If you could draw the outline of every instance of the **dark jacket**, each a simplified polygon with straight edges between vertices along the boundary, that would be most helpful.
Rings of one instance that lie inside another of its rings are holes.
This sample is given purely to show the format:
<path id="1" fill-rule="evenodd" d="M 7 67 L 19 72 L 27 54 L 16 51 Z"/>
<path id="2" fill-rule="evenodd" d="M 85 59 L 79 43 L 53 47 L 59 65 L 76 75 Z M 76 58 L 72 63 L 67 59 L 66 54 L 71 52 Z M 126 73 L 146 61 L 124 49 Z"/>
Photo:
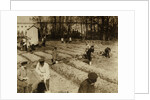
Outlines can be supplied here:
<path id="1" fill-rule="evenodd" d="M 91 53 L 94 52 L 94 49 L 90 48 L 87 52 L 87 58 L 90 62 L 92 60 Z"/>
<path id="2" fill-rule="evenodd" d="M 85 80 L 81 83 L 79 88 L 78 93 L 95 93 L 95 88 L 93 84 L 92 86 L 88 80 L 87 78 L 86 80 Z"/>

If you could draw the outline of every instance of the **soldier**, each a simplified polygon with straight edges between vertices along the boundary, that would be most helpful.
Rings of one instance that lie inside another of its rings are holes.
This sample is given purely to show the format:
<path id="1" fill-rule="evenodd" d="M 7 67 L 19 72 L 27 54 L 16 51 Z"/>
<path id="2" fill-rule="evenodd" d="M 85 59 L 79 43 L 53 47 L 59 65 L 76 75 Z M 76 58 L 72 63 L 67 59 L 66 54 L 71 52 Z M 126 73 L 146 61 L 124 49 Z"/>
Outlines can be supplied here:
<path id="1" fill-rule="evenodd" d="M 17 70 L 17 89 L 18 93 L 28 93 L 28 81 L 27 72 L 27 68 L 26 64 L 27 66 L 27 61 L 25 61 L 21 63 L 21 67 Z"/>
<path id="2" fill-rule="evenodd" d="M 98 77 L 96 73 L 92 72 L 88 74 L 88 78 L 81 83 L 79 88 L 78 93 L 95 93 L 95 86 L 94 85 L 97 80 Z"/>
<path id="3" fill-rule="evenodd" d="M 45 59 L 40 59 L 38 63 L 37 62 L 36 71 L 40 77 L 40 79 L 42 82 L 43 80 L 46 85 L 46 88 L 48 92 L 49 90 L 49 86 L 50 76 L 50 72 L 49 65 L 43 60 Z"/>
<path id="4" fill-rule="evenodd" d="M 91 65 L 92 61 L 91 63 L 92 60 L 91 53 L 95 52 L 94 51 L 94 46 L 91 46 L 89 50 L 88 48 L 87 54 L 86 52 L 87 58 L 89 61 L 89 65 Z"/>

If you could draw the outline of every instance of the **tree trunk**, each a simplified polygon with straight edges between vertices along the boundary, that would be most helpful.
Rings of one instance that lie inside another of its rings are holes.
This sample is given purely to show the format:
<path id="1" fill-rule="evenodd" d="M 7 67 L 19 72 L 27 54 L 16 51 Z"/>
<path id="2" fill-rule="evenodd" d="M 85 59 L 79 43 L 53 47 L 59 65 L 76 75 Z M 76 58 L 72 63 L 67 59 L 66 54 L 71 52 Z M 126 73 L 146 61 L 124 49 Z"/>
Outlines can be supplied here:
<path id="1" fill-rule="evenodd" d="M 104 31 L 104 17 L 102 17 L 102 23 L 100 36 L 101 40 L 105 39 L 103 38 L 104 36 L 103 37 Z"/>
<path id="2" fill-rule="evenodd" d="M 92 15 L 91 17 L 91 39 L 93 39 L 92 28 L 92 23 L 93 19 L 92 21 Z"/>
<path id="3" fill-rule="evenodd" d="M 87 39 L 87 34 L 88 30 L 87 25 L 87 21 L 88 17 L 86 15 L 86 30 L 85 35 L 85 39 Z"/>
<path id="4" fill-rule="evenodd" d="M 61 20 L 61 16 L 59 16 L 59 34 L 62 35 L 61 30 L 61 23 L 62 25 Z"/>

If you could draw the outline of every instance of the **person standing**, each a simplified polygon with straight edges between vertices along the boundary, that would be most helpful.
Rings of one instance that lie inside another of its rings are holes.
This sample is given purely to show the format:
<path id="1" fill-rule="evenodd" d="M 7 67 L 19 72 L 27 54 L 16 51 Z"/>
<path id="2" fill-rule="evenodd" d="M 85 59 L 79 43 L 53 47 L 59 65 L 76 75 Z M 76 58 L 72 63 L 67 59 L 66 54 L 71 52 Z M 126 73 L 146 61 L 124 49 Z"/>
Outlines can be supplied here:
<path id="1" fill-rule="evenodd" d="M 73 42 L 72 41 L 72 38 L 70 36 L 69 38 L 69 43 Z"/>
<path id="2" fill-rule="evenodd" d="M 17 70 L 17 92 L 20 93 L 28 93 L 28 83 L 27 70 L 27 61 L 25 61 L 21 63 L 21 67 Z"/>
<path id="3" fill-rule="evenodd" d="M 52 62 L 53 64 L 57 64 L 58 63 L 57 58 L 58 56 L 57 47 L 54 47 L 53 51 L 52 52 Z"/>
<path id="4" fill-rule="evenodd" d="M 27 42 L 25 38 L 23 38 L 23 50 L 27 51 L 27 43 L 25 42 Z"/>
<path id="5" fill-rule="evenodd" d="M 61 43 L 64 43 L 64 38 L 61 38 Z"/>
<path id="6" fill-rule="evenodd" d="M 46 86 L 47 91 L 49 91 L 49 87 L 50 77 L 50 72 L 49 65 L 43 60 L 45 59 L 40 59 L 38 63 L 37 62 L 36 71 L 39 76 L 41 81 L 45 81 L 44 82 Z"/>
<path id="7" fill-rule="evenodd" d="M 46 47 L 45 46 L 46 42 L 46 37 L 45 35 L 42 39 L 42 46 Z"/>
<path id="8" fill-rule="evenodd" d="M 89 65 L 93 64 L 92 63 L 91 61 L 92 61 L 91 53 L 95 52 L 94 51 L 94 46 L 91 46 L 88 50 L 86 54 L 87 56 L 88 62 L 89 60 Z"/>
<path id="9" fill-rule="evenodd" d="M 98 76 L 95 72 L 92 72 L 88 74 L 88 78 L 83 81 L 80 85 L 79 90 L 78 88 L 78 93 L 95 93 L 95 86 L 94 85 L 97 80 Z"/>

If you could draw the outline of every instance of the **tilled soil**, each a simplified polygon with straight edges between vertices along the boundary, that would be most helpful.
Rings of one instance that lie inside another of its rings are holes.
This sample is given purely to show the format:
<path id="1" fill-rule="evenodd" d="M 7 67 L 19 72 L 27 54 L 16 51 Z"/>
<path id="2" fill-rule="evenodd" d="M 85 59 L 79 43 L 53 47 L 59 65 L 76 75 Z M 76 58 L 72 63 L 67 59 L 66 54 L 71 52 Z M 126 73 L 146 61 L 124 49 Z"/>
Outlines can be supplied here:
<path id="1" fill-rule="evenodd" d="M 51 93 L 77 93 L 78 91 L 79 86 L 82 81 L 86 79 L 89 72 L 96 72 L 99 76 L 97 81 L 95 84 L 97 94 L 98 93 L 118 93 L 118 43 L 116 42 L 111 42 L 105 43 L 100 41 L 92 42 L 91 41 L 91 46 L 94 42 L 95 52 L 93 55 L 92 65 L 88 65 L 87 60 L 81 57 L 84 53 L 86 47 L 86 43 L 77 43 L 79 44 L 71 43 L 69 44 L 61 43 L 58 41 L 49 41 L 46 43 L 46 47 L 43 47 L 39 49 L 37 49 L 32 53 L 17 50 L 17 61 L 18 65 L 23 61 L 28 61 L 30 62 L 28 66 L 28 72 L 30 84 L 32 84 L 33 88 L 36 88 L 36 86 L 39 81 L 38 76 L 35 71 L 36 64 L 39 59 L 41 58 L 45 58 L 46 62 L 50 65 L 50 89 Z M 52 51 L 53 47 L 57 47 L 58 49 L 58 57 L 59 61 L 58 64 L 52 65 L 51 58 L 52 60 Z M 110 58 L 103 57 L 100 53 L 100 51 L 103 51 L 106 47 L 110 47 L 111 51 Z"/>

